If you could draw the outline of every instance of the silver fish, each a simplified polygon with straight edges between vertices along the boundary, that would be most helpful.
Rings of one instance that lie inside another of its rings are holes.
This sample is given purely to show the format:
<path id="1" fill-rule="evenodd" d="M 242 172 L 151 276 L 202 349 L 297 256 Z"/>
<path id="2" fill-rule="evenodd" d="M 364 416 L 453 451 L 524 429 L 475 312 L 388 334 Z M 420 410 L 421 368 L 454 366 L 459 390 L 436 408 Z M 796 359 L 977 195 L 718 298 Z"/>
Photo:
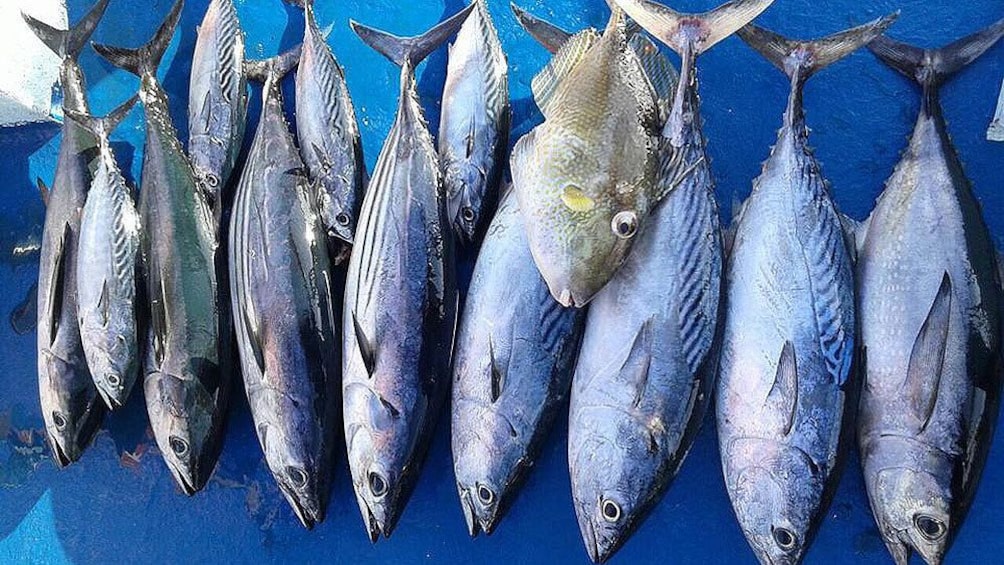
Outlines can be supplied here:
<path id="1" fill-rule="evenodd" d="M 720 453 L 727 490 L 740 526 L 756 556 L 763 565 L 800 564 L 810 546 L 838 482 L 843 454 L 850 439 L 851 375 L 856 331 L 852 248 L 827 183 L 808 144 L 809 131 L 801 104 L 804 85 L 812 75 L 849 55 L 879 35 L 896 19 L 892 16 L 815 41 L 795 41 L 751 25 L 739 31 L 740 37 L 786 74 L 791 82 L 789 100 L 777 141 L 738 218 L 726 270 L 727 305 L 725 315 L 717 406 Z"/>
<path id="2" fill-rule="evenodd" d="M 1004 19 L 988 29 L 940 49 L 924 50 L 881 37 L 870 48 L 887 64 L 918 82 L 924 91 L 920 113 L 908 147 L 879 200 L 867 226 L 857 268 L 864 382 L 858 418 L 858 437 L 866 487 L 877 526 L 897 565 L 905 565 L 915 550 L 929 565 L 941 564 L 971 505 L 986 460 L 998 414 L 1002 373 L 1002 294 L 991 236 L 948 133 L 939 100 L 939 87 L 996 43 L 1004 34 Z"/>
<path id="3" fill-rule="evenodd" d="M 510 190 L 505 194 L 487 233 L 476 263 L 459 328 L 453 369 L 452 430 L 453 460 L 459 494 L 470 534 L 475 537 L 480 530 L 490 534 L 505 514 L 538 455 L 553 421 L 566 399 L 583 326 L 584 310 L 564 308 L 552 298 L 531 257 L 516 196 Z"/>
<path id="4" fill-rule="evenodd" d="M 95 386 L 109 409 L 114 410 L 125 404 L 139 373 L 136 299 L 140 219 L 133 200 L 133 191 L 121 173 L 109 141 L 109 135 L 133 107 L 138 98 L 134 96 L 102 119 L 68 110 L 66 115 L 96 136 L 99 142 L 98 162 L 82 214 L 78 249 L 77 276 L 78 316 L 83 348 Z"/>
<path id="5" fill-rule="evenodd" d="M 533 82 L 534 96 L 546 119 L 516 144 L 511 160 L 514 188 L 519 199 L 535 261 L 556 300 L 565 306 L 585 306 L 607 283 L 626 258 L 637 233 L 656 202 L 664 195 L 657 193 L 659 111 L 656 97 L 634 50 L 629 47 L 626 17 L 616 9 L 602 35 L 589 28 L 570 38 Z"/>
<path id="6" fill-rule="evenodd" d="M 400 101 L 396 118 L 379 157 L 362 206 L 357 239 L 349 260 L 343 311 L 343 406 L 345 437 L 354 490 L 370 540 L 391 534 L 414 486 L 442 406 L 447 395 L 458 298 L 454 277 L 453 239 L 450 235 L 438 160 L 417 95 L 414 67 L 458 30 L 473 7 L 469 7 L 419 36 L 405 39 L 352 22 L 353 29 L 363 41 L 401 67 Z"/>
<path id="7" fill-rule="evenodd" d="M 439 131 L 439 153 L 446 192 L 448 214 L 454 234 L 463 244 L 476 244 L 493 213 L 498 199 L 498 192 L 508 144 L 511 115 L 508 86 L 508 64 L 485 0 L 473 0 L 475 7 L 457 35 L 456 41 L 450 46 Z"/>
<path id="8" fill-rule="evenodd" d="M 296 77 L 297 131 L 303 157 L 312 179 L 320 188 L 318 195 L 321 218 L 329 236 L 345 242 L 333 255 L 339 263 L 344 260 L 348 252 L 347 247 L 353 243 L 359 211 L 366 183 L 366 174 L 359 129 L 343 71 L 326 42 L 325 35 L 318 26 L 313 8 L 314 0 L 287 0 L 304 8 L 306 22 L 301 60 Z"/>
<path id="9" fill-rule="evenodd" d="M 230 274 L 235 328 L 252 417 L 267 463 L 280 488 L 304 526 L 309 529 L 324 518 L 329 497 L 338 415 L 338 343 L 336 337 L 332 276 L 328 253 L 312 187 L 307 181 L 282 108 L 281 78 L 297 64 L 299 49 L 248 67 L 251 79 L 264 81 L 263 108 L 257 132 L 236 192 L 230 232 Z"/>
<path id="10" fill-rule="evenodd" d="M 224 196 L 223 192 L 229 181 L 244 138 L 247 109 L 247 82 L 244 68 L 245 40 L 233 0 L 211 0 L 198 31 L 192 60 L 189 93 L 188 118 L 189 132 L 188 151 L 200 188 L 205 192 L 217 222 L 221 221 Z"/>
<path id="11" fill-rule="evenodd" d="M 80 215 L 91 180 L 90 163 L 97 154 L 97 141 L 93 134 L 71 121 L 65 121 L 52 191 L 43 190 L 47 204 L 40 254 L 39 283 L 37 310 L 37 355 L 40 401 L 47 439 L 55 461 L 61 468 L 78 459 L 99 428 L 105 411 L 87 366 L 77 320 L 77 252 L 80 230 Z M 68 30 L 58 30 L 27 15 L 23 18 L 35 34 L 62 59 L 60 74 L 64 110 L 88 112 L 84 79 L 77 59 L 107 8 L 107 0 L 100 0 L 79 22 Z"/>
<path id="12" fill-rule="evenodd" d="M 141 77 L 140 95 L 146 116 L 146 136 L 139 207 L 141 219 L 141 264 L 149 305 L 150 324 L 144 349 L 144 388 L 149 418 L 160 451 L 180 488 L 189 496 L 202 488 L 212 473 L 222 445 L 222 435 L 231 382 L 230 361 L 231 319 L 220 314 L 225 311 L 225 288 L 221 288 L 217 266 L 226 262 L 221 260 L 212 207 L 198 186 L 194 170 L 183 150 L 169 114 L 167 95 L 156 78 L 156 69 L 172 37 L 184 3 L 178 0 L 150 42 L 137 50 L 95 44 L 95 49 L 110 62 Z"/>

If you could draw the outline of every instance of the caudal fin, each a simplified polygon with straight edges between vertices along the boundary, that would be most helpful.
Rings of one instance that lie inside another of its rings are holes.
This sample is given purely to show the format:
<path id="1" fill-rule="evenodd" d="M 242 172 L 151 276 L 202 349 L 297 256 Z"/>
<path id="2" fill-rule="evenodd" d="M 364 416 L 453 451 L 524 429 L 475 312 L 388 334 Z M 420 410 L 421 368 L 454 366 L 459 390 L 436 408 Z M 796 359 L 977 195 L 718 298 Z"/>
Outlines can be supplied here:
<path id="1" fill-rule="evenodd" d="M 925 50 L 881 36 L 870 43 L 869 49 L 887 65 L 916 81 L 923 87 L 937 87 L 978 58 L 1000 40 L 1004 33 L 1004 19 L 981 31 L 938 49 Z"/>
<path id="2" fill-rule="evenodd" d="M 60 30 L 36 19 L 28 14 L 22 13 L 22 17 L 28 26 L 49 48 L 63 59 L 76 59 L 92 34 L 103 16 L 108 4 L 108 0 L 99 0 L 83 18 L 68 30 Z"/>
<path id="3" fill-rule="evenodd" d="M 557 53 L 572 36 L 573 34 L 545 20 L 536 17 L 511 1 L 510 7 L 519 24 L 528 34 L 548 51 L 553 54 Z"/>
<path id="4" fill-rule="evenodd" d="M 666 6 L 650 0 L 612 0 L 619 6 L 639 25 L 679 54 L 689 51 L 695 56 L 705 52 L 718 43 L 748 24 L 770 6 L 774 0 L 734 0 L 708 12 L 700 14 L 689 14 L 678 12 Z"/>
<path id="5" fill-rule="evenodd" d="M 98 117 L 85 113 L 78 112 L 71 110 L 66 110 L 66 115 L 72 120 L 95 135 L 98 139 L 107 140 L 110 134 L 121 122 L 133 107 L 139 99 L 138 95 L 134 95 L 125 102 L 114 109 L 104 117 Z"/>
<path id="6" fill-rule="evenodd" d="M 287 51 L 273 57 L 261 60 L 249 60 L 245 62 L 245 69 L 248 79 L 251 80 L 264 83 L 271 76 L 277 81 L 293 70 L 298 65 L 301 53 L 302 44 L 297 46 Z"/>
<path id="7" fill-rule="evenodd" d="M 779 69 L 791 78 L 797 77 L 803 81 L 813 74 L 849 55 L 882 35 L 895 21 L 899 12 L 866 24 L 818 40 L 804 41 L 793 40 L 752 24 L 746 26 L 738 31 L 738 35 L 749 45 Z"/>
<path id="8" fill-rule="evenodd" d="M 353 30 L 363 42 L 386 57 L 399 66 L 403 66 L 407 63 L 413 68 L 458 31 L 472 10 L 476 7 L 476 3 L 472 3 L 453 16 L 435 26 L 419 36 L 409 37 L 399 37 L 377 29 L 366 26 L 350 19 L 350 24 Z"/>
<path id="9" fill-rule="evenodd" d="M 184 0 L 177 0 L 166 18 L 151 40 L 140 48 L 133 49 L 116 47 L 100 44 L 94 44 L 95 50 L 104 58 L 114 65 L 139 76 L 146 74 L 155 74 L 158 66 L 172 39 L 184 5 Z"/>

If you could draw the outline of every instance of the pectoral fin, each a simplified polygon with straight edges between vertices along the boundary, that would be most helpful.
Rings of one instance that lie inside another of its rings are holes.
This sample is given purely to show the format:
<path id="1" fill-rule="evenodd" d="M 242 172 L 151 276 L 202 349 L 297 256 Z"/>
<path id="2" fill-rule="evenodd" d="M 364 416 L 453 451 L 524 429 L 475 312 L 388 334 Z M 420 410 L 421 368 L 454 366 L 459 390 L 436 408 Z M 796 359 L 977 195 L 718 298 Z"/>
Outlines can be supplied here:
<path id="1" fill-rule="evenodd" d="M 354 332 L 356 343 L 368 375 L 371 379 L 375 371 L 375 350 L 373 344 L 367 337 L 355 313 L 356 312 L 352 312 L 352 316 Z"/>
<path id="2" fill-rule="evenodd" d="M 40 177 L 36 177 L 36 182 L 39 192 L 45 206 L 48 207 L 50 191 L 50 189 L 44 182 Z"/>
<path id="3" fill-rule="evenodd" d="M 794 425 L 798 399 L 798 387 L 797 362 L 793 344 L 789 341 L 785 341 L 779 360 L 774 381 L 765 401 L 764 408 L 770 420 L 780 422 L 778 432 L 785 436 L 789 435 Z"/>
<path id="4" fill-rule="evenodd" d="M 916 420 L 920 423 L 918 431 L 923 431 L 928 424 L 936 404 L 947 344 L 952 298 L 952 284 L 949 276 L 946 272 L 930 310 L 919 332 L 912 349 L 909 361 L 906 378 L 903 383 L 903 393 Z"/>

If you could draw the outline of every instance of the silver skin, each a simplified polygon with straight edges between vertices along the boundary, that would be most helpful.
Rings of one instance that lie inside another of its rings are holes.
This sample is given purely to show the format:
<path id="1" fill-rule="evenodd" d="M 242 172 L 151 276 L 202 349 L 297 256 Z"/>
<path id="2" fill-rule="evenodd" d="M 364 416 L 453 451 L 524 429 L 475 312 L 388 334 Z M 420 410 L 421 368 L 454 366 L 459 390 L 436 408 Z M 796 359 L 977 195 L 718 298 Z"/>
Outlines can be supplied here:
<path id="1" fill-rule="evenodd" d="M 802 89 L 811 75 L 850 54 L 882 33 L 894 20 L 893 16 L 816 41 L 796 42 L 749 24 L 738 35 L 789 76 L 791 89 L 778 140 L 737 219 L 734 238 L 726 269 L 727 300 L 720 365 L 717 410 L 720 451 L 725 481 L 735 514 L 750 546 L 762 564 L 800 564 L 810 546 L 835 489 L 843 453 L 850 436 L 850 383 L 856 332 L 852 243 L 844 234 L 842 218 L 832 200 L 830 190 L 808 143 L 809 131 L 802 108 Z"/>
<path id="2" fill-rule="evenodd" d="M 40 402 L 48 442 L 56 465 L 63 467 L 78 459 L 100 426 L 105 410 L 91 377 L 85 358 L 78 324 L 77 281 L 78 244 L 80 231 L 80 216 L 92 178 L 89 167 L 91 161 L 97 154 L 97 140 L 93 134 L 71 120 L 65 120 L 54 181 L 46 199 L 47 207 L 40 250 L 37 307 L 37 356 Z M 24 17 L 31 29 L 61 58 L 60 77 L 64 111 L 88 112 L 84 78 L 76 59 L 104 12 L 108 0 L 100 0 L 83 19 L 69 30 L 57 30 L 28 16 Z"/>
<path id="3" fill-rule="evenodd" d="M 99 138 L 99 155 L 93 180 L 82 212 L 77 269 L 78 318 L 84 352 L 96 387 L 109 410 L 120 408 L 128 398 L 139 372 L 139 358 L 136 291 L 140 234 L 140 218 L 133 200 L 133 191 L 121 173 L 108 138 L 110 131 L 135 103 L 134 98 L 104 119 L 71 115 L 73 119 L 87 120 Z"/>
<path id="4" fill-rule="evenodd" d="M 470 7 L 416 38 L 400 38 L 351 22 L 355 31 L 367 43 L 401 66 L 400 100 L 396 118 L 379 157 L 361 209 L 358 235 L 349 259 L 343 310 L 343 410 L 345 437 L 353 486 L 370 540 L 391 534 L 414 486 L 449 388 L 451 358 L 459 297 L 455 284 L 453 239 L 450 235 L 438 158 L 418 98 L 413 67 L 459 28 Z"/>
<path id="5" fill-rule="evenodd" d="M 504 515 L 529 472 L 568 393 L 585 317 L 584 310 L 564 308 L 553 299 L 531 257 L 516 196 L 508 190 L 488 229 L 473 274 L 458 333 L 453 370 L 452 425 L 452 452 L 458 491 L 470 534 L 491 533 Z"/>
<path id="6" fill-rule="evenodd" d="M 945 48 L 926 52 L 881 38 L 871 48 L 894 67 L 923 82 L 923 103 L 908 147 L 875 207 L 861 245 L 857 267 L 864 382 L 858 418 L 858 437 L 866 486 L 877 526 L 897 565 L 906 565 L 914 551 L 930 565 L 940 564 L 960 528 L 972 501 L 988 454 L 998 413 L 1002 373 L 1001 280 L 991 238 L 980 207 L 950 139 L 938 96 L 938 88 L 950 75 L 980 55 L 1004 33 L 1002 24 Z M 923 355 L 925 330 L 941 336 L 934 357 Z"/>
<path id="7" fill-rule="evenodd" d="M 229 181 L 244 138 L 247 108 L 247 82 L 244 69 L 245 41 L 233 0 L 211 0 L 199 29 L 192 60 L 188 112 L 189 136 L 188 151 L 200 187 L 205 193 L 213 209 L 217 222 L 221 221 L 223 202 L 223 192 Z"/>
<path id="8" fill-rule="evenodd" d="M 288 0 L 304 8 L 306 21 L 301 58 L 296 76 L 296 123 L 301 152 L 313 182 L 319 185 L 318 198 L 321 218 L 329 237 L 336 238 L 344 242 L 334 254 L 337 263 L 347 259 L 348 247 L 354 242 L 357 220 L 366 182 L 366 173 L 358 125 L 343 70 L 336 60 L 315 18 L 312 0 Z"/>
<path id="9" fill-rule="evenodd" d="M 438 147 L 446 193 L 448 214 L 453 232 L 460 242 L 468 245 L 476 243 L 494 212 L 508 143 L 511 112 L 509 101 L 507 62 L 485 0 L 474 0 L 475 8 L 462 27 L 450 48 L 439 131 Z"/>
<path id="10" fill-rule="evenodd" d="M 235 328 L 249 405 L 265 459 L 282 492 L 305 527 L 309 529 L 324 518 L 329 497 L 338 415 L 338 346 L 335 323 L 332 275 L 323 228 L 318 215 L 314 191 L 302 171 L 303 165 L 282 110 L 281 77 L 296 61 L 294 51 L 267 64 L 262 114 L 248 160 L 236 192 L 230 232 L 230 279 Z"/>
<path id="11" fill-rule="evenodd" d="M 144 389 L 150 423 L 161 454 L 183 493 L 190 495 L 203 488 L 212 473 L 222 445 L 222 433 L 230 389 L 230 318 L 221 314 L 225 307 L 216 268 L 220 264 L 217 230 L 210 203 L 199 187 L 191 164 L 183 150 L 169 114 L 167 95 L 156 79 L 156 67 L 173 34 L 183 3 L 179 0 L 150 43 L 136 50 L 96 45 L 95 49 L 105 58 L 141 77 L 140 93 L 147 125 L 140 197 L 142 271 L 149 303 L 150 326 L 144 347 Z"/>

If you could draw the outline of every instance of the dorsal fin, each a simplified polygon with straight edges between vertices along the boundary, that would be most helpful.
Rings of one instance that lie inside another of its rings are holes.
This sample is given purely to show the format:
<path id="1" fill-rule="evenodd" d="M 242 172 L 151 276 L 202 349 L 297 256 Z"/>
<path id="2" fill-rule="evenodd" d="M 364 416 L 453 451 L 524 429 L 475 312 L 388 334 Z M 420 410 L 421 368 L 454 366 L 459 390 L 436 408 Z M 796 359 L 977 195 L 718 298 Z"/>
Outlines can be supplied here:
<path id="1" fill-rule="evenodd" d="M 36 182 L 39 192 L 45 206 L 48 207 L 50 191 L 50 189 L 40 177 L 36 177 Z"/>
<path id="2" fill-rule="evenodd" d="M 534 39 L 552 54 L 556 54 L 573 35 L 552 23 L 537 17 L 511 2 L 510 7 L 521 27 Z"/>
<path id="3" fill-rule="evenodd" d="M 785 436 L 789 435 L 794 425 L 798 399 L 798 386 L 797 361 L 794 346 L 790 341 L 786 341 L 781 352 L 773 384 L 763 406 L 768 413 L 771 421 L 777 420 L 780 424 L 778 431 Z"/>
<path id="4" fill-rule="evenodd" d="M 920 329 L 912 349 L 907 370 L 907 374 L 903 384 L 903 391 L 913 415 L 920 424 L 919 431 L 923 431 L 927 427 L 936 404 L 947 344 L 948 333 L 951 314 L 952 292 L 952 284 L 949 276 L 946 272 L 930 310 Z"/>
<path id="5" fill-rule="evenodd" d="M 491 380 L 491 402 L 496 402 L 500 397 L 505 385 L 505 379 L 506 373 L 505 368 L 501 367 L 497 360 L 492 339 L 489 335 L 489 352 Z"/>
<path id="6" fill-rule="evenodd" d="M 543 114 L 547 116 L 551 107 L 550 103 L 555 92 L 562 81 L 582 60 L 593 45 L 599 41 L 600 36 L 596 30 L 587 29 L 572 36 L 552 59 L 534 78 L 531 86 L 535 101 Z"/>
<path id="7" fill-rule="evenodd" d="M 359 322 L 355 312 L 353 310 L 352 318 L 356 343 L 368 375 L 371 379 L 374 375 L 376 362 L 375 355 L 375 349 L 372 343 L 368 338 Z"/>
<path id="8" fill-rule="evenodd" d="M 668 117 L 671 103 L 679 78 L 679 74 L 671 62 L 646 35 L 639 33 L 630 37 L 629 44 L 637 57 L 653 90 L 658 103 L 660 118 L 660 126 Z"/>

